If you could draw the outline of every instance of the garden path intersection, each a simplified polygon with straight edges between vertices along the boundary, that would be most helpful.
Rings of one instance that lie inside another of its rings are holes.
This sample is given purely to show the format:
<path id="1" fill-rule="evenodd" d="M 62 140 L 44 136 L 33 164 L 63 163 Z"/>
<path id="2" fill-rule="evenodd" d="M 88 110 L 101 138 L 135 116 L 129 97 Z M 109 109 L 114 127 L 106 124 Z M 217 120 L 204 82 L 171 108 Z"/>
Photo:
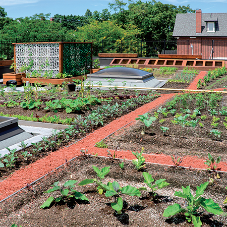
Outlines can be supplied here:
<path id="1" fill-rule="evenodd" d="M 163 104 L 170 99 L 176 95 L 176 93 L 169 94 L 163 94 L 159 97 L 150 103 L 146 104 L 132 112 L 117 119 L 116 119 L 107 125 L 89 134 L 85 137 L 76 143 L 58 150 L 58 151 L 50 153 L 49 155 L 29 165 L 14 172 L 12 175 L 0 182 L 0 201 L 3 200 L 14 193 L 30 184 L 45 175 L 52 171 L 61 165 L 65 164 L 65 160 L 70 160 L 80 155 L 81 155 L 81 150 L 87 150 L 88 154 L 101 156 L 104 157 L 108 157 L 107 149 L 113 154 L 115 151 L 115 157 L 122 159 L 131 160 L 135 158 L 131 151 L 121 150 L 113 150 L 105 148 L 101 148 L 95 147 L 95 144 L 100 141 L 107 137 L 111 134 L 130 123 L 130 125 L 136 123 L 136 119 L 138 115 L 142 115 L 151 110 Z M 147 163 L 153 163 L 163 165 L 173 165 L 171 156 L 166 155 L 162 154 L 143 154 L 145 158 Z M 206 165 L 204 163 L 205 159 L 200 159 L 196 157 L 184 156 L 182 161 L 181 166 L 187 168 L 197 168 L 206 169 Z M 198 80 L 203 78 L 207 72 L 203 71 L 202 70 L 199 74 L 190 85 L 187 89 L 196 90 L 197 88 L 197 84 Z M 227 172 L 227 163 L 223 162 L 219 162 L 218 167 L 223 171 Z M 18 182 L 15 185 L 14 182 Z"/>

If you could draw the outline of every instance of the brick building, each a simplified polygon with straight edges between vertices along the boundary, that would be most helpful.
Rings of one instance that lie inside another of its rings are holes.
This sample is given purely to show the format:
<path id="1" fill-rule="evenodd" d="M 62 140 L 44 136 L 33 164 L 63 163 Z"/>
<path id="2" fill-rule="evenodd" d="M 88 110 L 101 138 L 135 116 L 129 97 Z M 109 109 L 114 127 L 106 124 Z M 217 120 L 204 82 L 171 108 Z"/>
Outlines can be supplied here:
<path id="1" fill-rule="evenodd" d="M 200 10 L 196 10 L 196 13 L 177 14 L 173 33 L 173 36 L 177 38 L 177 54 L 198 55 L 202 55 L 202 59 L 227 59 L 227 13 L 204 13 Z"/>

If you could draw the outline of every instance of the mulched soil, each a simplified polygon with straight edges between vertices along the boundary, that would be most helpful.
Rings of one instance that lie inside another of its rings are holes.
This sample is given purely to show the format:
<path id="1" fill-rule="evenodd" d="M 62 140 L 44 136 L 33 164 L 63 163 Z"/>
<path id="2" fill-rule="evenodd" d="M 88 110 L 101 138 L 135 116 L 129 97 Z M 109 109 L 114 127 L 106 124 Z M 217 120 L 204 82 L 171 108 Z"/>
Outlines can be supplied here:
<path id="1" fill-rule="evenodd" d="M 130 162 L 125 161 L 124 170 L 119 167 L 120 160 L 87 156 L 81 156 L 64 166 L 53 174 L 39 181 L 34 185 L 30 185 L 13 198 L 1 203 L 1 226 L 6 227 L 11 226 L 12 222 L 22 226 L 82 226 L 121 226 L 125 225 L 134 226 L 192 226 L 192 224 L 188 224 L 183 215 L 178 215 L 173 218 L 166 218 L 162 216 L 165 208 L 170 205 L 177 203 L 184 207 L 184 200 L 174 196 L 174 191 L 182 191 L 181 186 L 191 185 L 191 190 L 195 193 L 195 186 L 213 178 L 213 183 L 209 185 L 204 196 L 208 198 L 212 198 L 216 203 L 225 200 L 225 190 L 224 186 L 227 182 L 226 173 L 220 173 L 220 179 L 216 179 L 214 173 L 210 173 L 206 171 L 190 170 L 178 167 L 171 167 L 152 164 L 147 164 L 145 170 L 151 174 L 155 180 L 165 178 L 167 182 L 171 182 L 171 187 L 164 188 L 157 191 L 157 195 L 153 199 L 152 194 L 148 187 L 148 191 L 143 191 L 140 197 L 122 195 L 124 202 L 123 215 L 117 215 L 109 204 L 115 200 L 111 197 L 107 198 L 103 195 L 98 194 L 95 185 L 79 186 L 76 185 L 75 189 L 80 192 L 85 194 L 90 202 L 83 202 L 79 200 L 68 200 L 67 202 L 53 203 L 50 208 L 42 209 L 39 208 L 42 204 L 50 195 L 56 197 L 61 195 L 57 192 L 46 194 L 41 193 L 48 189 L 53 182 L 60 181 L 61 186 L 68 180 L 78 180 L 78 182 L 87 178 L 91 179 L 96 177 L 92 165 L 102 168 L 105 166 L 110 166 L 110 171 L 103 181 L 103 183 L 116 181 L 122 186 L 131 185 L 138 188 L 146 186 L 143 182 L 142 171 L 137 171 Z M 227 225 L 227 219 L 223 216 L 212 216 L 205 212 L 200 214 L 204 226 L 223 226 Z M 227 210 L 224 206 L 224 211 Z"/>
<path id="2" fill-rule="evenodd" d="M 108 204 L 114 201 L 97 194 L 93 186 L 87 187 L 75 187 L 80 191 L 86 194 L 90 201 L 90 204 L 82 204 L 78 201 L 73 201 L 69 204 L 53 205 L 51 208 L 43 210 L 38 208 L 48 196 L 47 194 L 41 194 L 54 182 L 60 180 L 62 183 L 69 179 L 81 180 L 87 178 L 93 178 L 94 174 L 91 165 L 97 165 L 101 168 L 102 167 L 111 165 L 111 172 L 107 176 L 106 181 L 113 181 L 115 178 L 122 186 L 129 184 L 139 187 L 143 181 L 141 176 L 141 172 L 137 172 L 130 162 L 126 161 L 125 170 L 121 170 L 118 165 L 120 161 L 109 158 L 100 158 L 101 156 L 108 157 L 107 149 L 103 149 L 94 147 L 97 142 L 102 140 L 122 127 L 130 123 L 130 126 L 134 125 L 136 117 L 145 113 L 150 110 L 159 106 L 174 96 L 174 94 L 165 94 L 159 98 L 114 121 L 90 134 L 85 138 L 70 146 L 51 153 L 47 156 L 17 171 L 5 180 L 0 182 L 0 199 L 3 199 L 25 186 L 25 189 L 1 203 L 0 208 L 1 222 L 1 226 L 5 227 L 15 223 L 23 226 L 121 226 L 127 224 L 131 226 L 177 226 L 192 226 L 192 224 L 187 224 L 184 216 L 180 215 L 176 217 L 168 219 L 162 217 L 162 213 L 167 206 L 177 202 L 184 206 L 184 201 L 173 196 L 175 190 L 180 190 L 181 185 L 191 185 L 192 189 L 206 181 L 212 182 L 205 197 L 212 198 L 222 206 L 222 204 L 226 196 L 226 173 L 219 172 L 220 178 L 217 178 L 217 174 L 199 170 L 199 168 L 205 168 L 203 159 L 199 159 L 195 157 L 185 157 L 181 165 L 189 168 L 186 169 L 181 167 L 168 167 L 167 165 L 171 164 L 171 157 L 161 154 L 154 155 L 146 154 L 145 157 L 147 162 L 157 163 L 166 165 L 162 165 L 146 164 L 146 170 L 153 175 L 155 179 L 164 178 L 171 183 L 171 187 L 158 191 L 159 198 L 155 202 L 151 201 L 150 194 L 145 192 L 141 198 L 136 198 L 127 196 L 123 198 L 128 204 L 125 208 L 123 217 L 114 215 L 112 208 Z M 202 219 L 204 226 L 223 226 L 227 225 L 226 217 L 208 215 L 204 213 Z M 122 159 L 131 160 L 135 158 L 130 151 L 124 151 L 110 150 L 112 155 Z M 88 154 L 92 154 L 99 157 L 87 157 L 87 155 L 80 157 L 71 163 L 70 160 L 81 154 L 81 149 L 86 150 Z M 196 80 L 190 85 L 192 89 L 196 89 Z M 37 182 L 33 182 L 46 174 L 49 175 Z M 49 174 L 52 170 L 61 165 L 62 167 Z M 221 169 L 225 171 L 224 164 L 220 163 Z M 226 211 L 225 207 L 222 208 Z"/>

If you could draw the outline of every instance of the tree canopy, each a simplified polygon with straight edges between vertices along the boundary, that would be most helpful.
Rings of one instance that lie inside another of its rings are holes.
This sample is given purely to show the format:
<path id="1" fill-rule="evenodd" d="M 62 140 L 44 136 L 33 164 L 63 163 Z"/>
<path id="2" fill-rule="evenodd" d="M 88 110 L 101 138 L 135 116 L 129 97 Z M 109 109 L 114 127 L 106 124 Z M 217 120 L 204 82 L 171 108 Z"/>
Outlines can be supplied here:
<path id="1" fill-rule="evenodd" d="M 50 21 L 50 14 L 36 14 L 30 17 L 20 18 L 13 20 L 12 18 L 8 18 L 4 8 L 0 7 L 0 39 L 3 41 L 16 42 L 16 38 L 18 42 L 39 41 L 85 41 L 90 41 L 94 42 L 95 53 L 97 53 L 105 47 L 107 52 L 112 52 L 124 50 L 126 52 L 136 51 L 141 43 L 141 39 L 147 42 L 146 46 L 149 46 L 149 40 L 157 41 L 164 40 L 171 40 L 176 16 L 177 13 L 189 13 L 196 12 L 188 6 L 176 6 L 172 4 L 164 4 L 155 0 L 143 2 L 141 0 L 124 2 L 124 0 L 115 0 L 109 5 L 111 12 L 107 9 L 92 12 L 88 9 L 83 16 L 75 15 L 61 15 L 57 14 L 53 16 L 54 21 Z"/>

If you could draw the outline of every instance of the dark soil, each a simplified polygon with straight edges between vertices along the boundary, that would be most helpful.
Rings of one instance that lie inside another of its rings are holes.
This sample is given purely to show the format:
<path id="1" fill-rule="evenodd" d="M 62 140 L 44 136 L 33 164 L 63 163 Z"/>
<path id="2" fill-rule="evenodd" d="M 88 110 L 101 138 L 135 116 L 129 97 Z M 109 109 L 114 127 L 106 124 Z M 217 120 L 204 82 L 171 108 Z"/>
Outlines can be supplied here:
<path id="1" fill-rule="evenodd" d="M 98 125 L 91 128 L 87 128 L 85 132 L 74 133 L 71 137 L 64 134 L 62 138 L 58 140 L 54 136 L 47 140 L 55 140 L 54 147 L 45 147 L 44 143 L 39 143 L 39 150 L 34 151 L 34 145 L 24 149 L 33 155 L 24 160 L 22 153 L 25 150 L 21 150 L 16 153 L 18 158 L 12 167 L 6 167 L 0 168 L 0 181 L 6 178 L 15 171 L 46 156 L 55 151 L 70 144 L 74 143 L 82 138 L 87 134 L 103 126 L 102 125 Z M 40 117 L 47 115 L 50 116 L 58 116 L 63 119 L 70 118 L 74 118 L 79 115 L 83 116 L 83 117 L 88 115 L 95 109 L 101 105 L 91 106 L 84 110 L 68 114 L 63 110 L 56 113 L 46 110 L 42 108 L 29 110 L 30 109 L 24 109 L 19 106 L 15 106 L 10 108 L 2 105 L 0 108 L 0 112 L 11 115 L 15 114 L 25 116 L 30 116 L 32 113 L 38 122 Z M 112 98 L 108 101 L 103 101 L 100 105 L 111 104 L 115 104 L 116 102 L 120 105 L 128 99 L 140 95 L 146 95 L 151 93 L 148 91 L 130 91 L 129 95 L 128 91 L 116 92 L 107 91 L 101 95 L 105 98 Z M 50 95 L 54 95 L 56 99 L 61 97 L 61 93 L 39 93 L 41 99 L 49 100 L 54 98 Z M 116 112 L 115 116 L 104 119 L 104 125 L 108 124 L 116 118 L 120 117 L 119 113 Z M 130 112 L 143 105 L 144 104 L 139 104 L 134 107 L 129 107 L 122 115 L 126 114 Z M 79 92 L 70 92 L 66 94 L 68 98 L 77 97 Z M 15 101 L 18 96 L 7 95 L 6 100 L 13 98 Z M 97 92 L 92 92 L 91 94 L 98 96 Z"/>
<path id="2" fill-rule="evenodd" d="M 184 215 L 179 215 L 169 218 L 164 218 L 162 215 L 165 208 L 174 203 L 178 203 L 185 207 L 184 200 L 174 196 L 174 191 L 182 191 L 181 186 L 191 185 L 191 190 L 195 193 L 196 186 L 208 181 L 212 178 L 213 182 L 207 188 L 203 197 L 211 198 L 221 206 L 225 212 L 226 208 L 222 206 L 224 200 L 226 196 L 227 177 L 226 173 L 220 173 L 220 179 L 215 178 L 216 173 L 210 173 L 206 171 L 191 170 L 178 167 L 169 167 L 152 164 L 146 164 L 146 170 L 156 179 L 165 178 L 170 184 L 168 187 L 158 190 L 157 195 L 153 198 L 148 187 L 148 191 L 143 191 L 140 197 L 122 195 L 124 202 L 123 215 L 117 215 L 109 204 L 115 200 L 111 197 L 107 198 L 103 195 L 98 194 L 95 185 L 79 186 L 76 183 L 76 190 L 85 194 L 90 202 L 82 202 L 78 200 L 71 200 L 67 202 L 58 204 L 54 202 L 50 208 L 42 209 L 39 208 L 50 195 L 55 197 L 59 196 L 58 192 L 47 194 L 42 192 L 50 188 L 53 183 L 57 181 L 62 185 L 68 180 L 78 180 L 78 183 L 86 178 L 90 179 L 96 177 L 92 165 L 102 168 L 105 166 L 110 166 L 110 171 L 103 181 L 103 183 L 117 181 L 122 186 L 131 185 L 138 188 L 146 186 L 143 182 L 142 171 L 137 171 L 131 163 L 125 161 L 124 170 L 119 167 L 120 160 L 115 160 L 107 158 L 91 157 L 92 156 L 83 157 L 81 156 L 67 165 L 35 183 L 15 195 L 11 198 L 0 204 L 0 218 L 1 227 L 6 227 L 10 226 L 14 223 L 23 227 L 30 226 L 55 227 L 70 226 L 121 226 L 125 225 L 134 226 L 194 226 L 186 222 Z M 204 226 L 227 226 L 227 220 L 225 216 L 210 215 L 206 213 L 199 213 Z"/>
<path id="3" fill-rule="evenodd" d="M 227 145 L 227 136 L 226 129 L 223 123 L 226 122 L 226 116 L 216 115 L 219 119 L 217 128 L 211 125 L 213 117 L 207 109 L 201 110 L 201 115 L 197 116 L 195 120 L 200 119 L 195 127 L 183 126 L 179 124 L 173 124 L 172 121 L 176 117 L 169 113 L 166 118 L 160 113 L 157 120 L 153 122 L 151 127 L 145 129 L 145 134 L 142 135 L 141 132 L 144 131 L 144 124 L 139 121 L 134 125 L 129 128 L 127 128 L 120 133 L 118 131 L 116 135 L 112 135 L 104 141 L 108 146 L 108 148 L 122 150 L 141 151 L 144 147 L 144 153 L 162 153 L 166 155 L 174 155 L 180 157 L 187 155 L 200 157 L 206 160 L 209 152 L 215 158 L 221 156 L 221 161 L 227 161 L 226 149 Z M 227 106 L 226 102 L 227 96 L 223 96 L 222 100 L 216 110 L 220 110 L 223 106 Z M 213 128 L 221 132 L 220 138 L 210 132 Z M 162 126 L 170 128 L 164 134 L 161 128 Z M 176 109 L 176 113 L 183 113 L 179 106 Z M 207 116 L 206 120 L 201 120 L 202 114 Z M 194 109 L 192 107 L 190 115 L 192 115 Z M 155 111 L 151 111 L 151 115 L 154 115 Z M 192 120 L 189 116 L 187 120 Z M 161 119 L 165 122 L 160 122 Z"/>

